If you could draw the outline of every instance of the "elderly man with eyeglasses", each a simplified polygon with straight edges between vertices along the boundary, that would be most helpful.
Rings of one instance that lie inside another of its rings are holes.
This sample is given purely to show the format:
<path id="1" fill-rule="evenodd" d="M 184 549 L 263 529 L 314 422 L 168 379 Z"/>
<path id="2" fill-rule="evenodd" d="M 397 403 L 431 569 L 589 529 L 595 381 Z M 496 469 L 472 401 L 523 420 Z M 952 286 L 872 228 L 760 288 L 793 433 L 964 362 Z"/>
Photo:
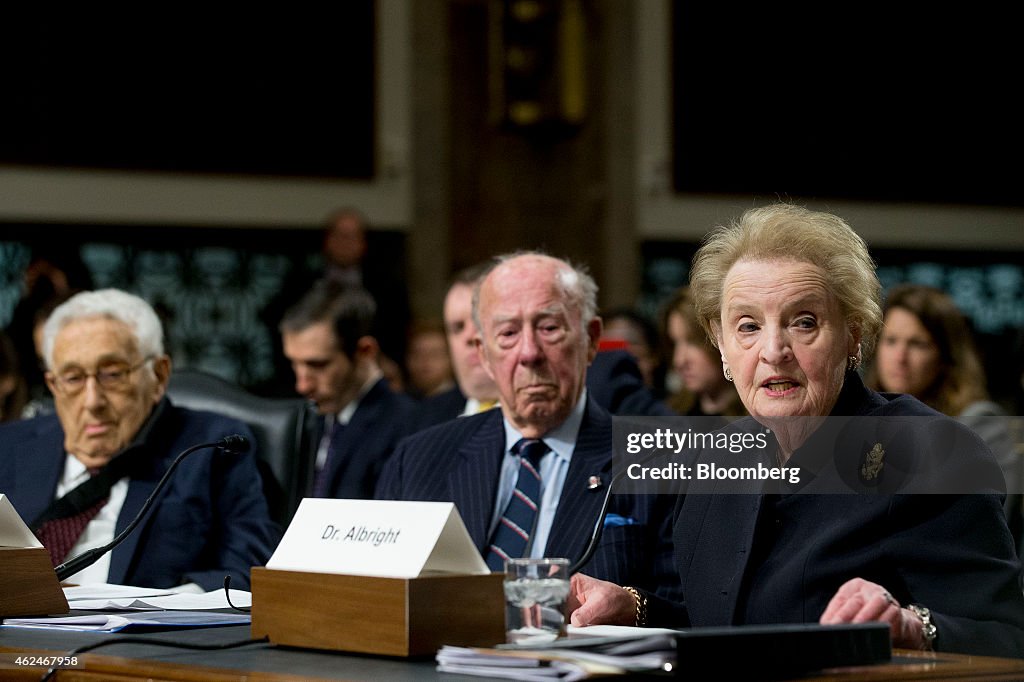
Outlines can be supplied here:
<path id="1" fill-rule="evenodd" d="M 132 521 L 178 454 L 193 445 L 216 442 L 235 433 L 254 441 L 246 424 L 219 415 L 177 408 L 164 396 L 172 365 L 164 350 L 161 323 L 151 306 L 142 299 L 114 288 L 77 294 L 52 312 L 43 330 L 43 343 L 47 383 L 54 396 L 56 414 L 4 425 L 0 430 L 0 488 L 47 548 L 55 565 L 90 549 L 107 544 Z M 140 525 L 114 550 L 68 579 L 76 583 L 117 583 L 159 588 L 215 590 L 231 575 L 233 587 L 248 588 L 250 566 L 265 564 L 280 531 L 270 519 L 253 454 L 208 447 L 184 458 Z"/>

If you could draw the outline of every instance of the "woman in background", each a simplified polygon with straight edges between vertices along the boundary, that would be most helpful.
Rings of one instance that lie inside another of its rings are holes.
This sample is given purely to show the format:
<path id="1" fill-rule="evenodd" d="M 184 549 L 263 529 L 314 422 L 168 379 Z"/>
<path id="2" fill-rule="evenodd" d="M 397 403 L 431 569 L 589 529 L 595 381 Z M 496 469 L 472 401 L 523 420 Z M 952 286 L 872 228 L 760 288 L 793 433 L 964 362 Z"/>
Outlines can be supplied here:
<path id="1" fill-rule="evenodd" d="M 936 288 L 915 284 L 904 284 L 892 288 L 887 297 L 884 310 L 884 324 L 874 365 L 867 377 L 867 385 L 879 391 L 910 394 L 939 412 L 957 418 L 983 438 L 995 455 L 1012 491 L 1019 489 L 1022 479 L 1020 458 L 1008 428 L 1005 412 L 988 396 L 984 369 L 966 318 L 947 294 Z M 1019 525 L 1020 497 L 1009 496 L 1007 511 L 1011 525 Z"/>
<path id="2" fill-rule="evenodd" d="M 672 366 L 685 390 L 684 396 L 692 398 L 685 403 L 673 403 L 673 407 L 687 416 L 743 416 L 746 412 L 733 384 L 722 375 L 720 355 L 701 327 L 696 314 L 693 300 L 688 287 L 680 287 L 665 308 L 664 323 L 665 331 L 672 348 Z"/>

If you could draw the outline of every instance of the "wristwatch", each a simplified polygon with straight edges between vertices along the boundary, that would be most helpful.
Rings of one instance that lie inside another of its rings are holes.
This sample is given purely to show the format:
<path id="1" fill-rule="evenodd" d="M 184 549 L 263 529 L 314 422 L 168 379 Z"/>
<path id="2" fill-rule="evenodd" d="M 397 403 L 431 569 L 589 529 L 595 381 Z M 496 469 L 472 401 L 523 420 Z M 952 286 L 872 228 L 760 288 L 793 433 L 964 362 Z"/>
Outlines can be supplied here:
<path id="1" fill-rule="evenodd" d="M 933 643 L 937 636 L 937 626 L 933 623 L 931 614 L 928 608 L 915 604 L 910 604 L 906 607 L 918 616 L 922 623 L 923 650 L 930 651 L 933 649 Z"/>

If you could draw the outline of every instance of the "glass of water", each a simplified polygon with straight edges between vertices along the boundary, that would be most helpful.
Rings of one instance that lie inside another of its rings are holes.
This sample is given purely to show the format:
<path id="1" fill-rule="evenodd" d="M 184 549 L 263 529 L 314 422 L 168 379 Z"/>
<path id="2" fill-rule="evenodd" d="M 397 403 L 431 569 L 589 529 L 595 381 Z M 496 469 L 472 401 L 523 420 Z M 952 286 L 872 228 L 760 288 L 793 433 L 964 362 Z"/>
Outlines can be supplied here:
<path id="1" fill-rule="evenodd" d="M 506 574 L 504 585 L 506 601 L 506 630 L 508 643 L 527 645 L 549 642 L 565 634 L 565 607 L 570 588 L 569 560 L 564 558 L 519 558 L 507 560 L 505 564 Z"/>

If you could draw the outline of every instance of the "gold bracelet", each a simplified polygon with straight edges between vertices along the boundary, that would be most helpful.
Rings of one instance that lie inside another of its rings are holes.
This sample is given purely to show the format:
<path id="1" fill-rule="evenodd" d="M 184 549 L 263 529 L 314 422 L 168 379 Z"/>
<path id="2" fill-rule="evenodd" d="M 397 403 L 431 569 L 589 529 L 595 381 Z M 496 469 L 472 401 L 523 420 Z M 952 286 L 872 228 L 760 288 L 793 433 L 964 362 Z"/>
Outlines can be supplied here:
<path id="1" fill-rule="evenodd" d="M 647 617 L 647 597 L 633 587 L 626 586 L 622 588 L 629 593 L 635 599 L 635 625 L 641 627 L 646 625 Z"/>
<path id="2" fill-rule="evenodd" d="M 918 616 L 922 623 L 922 649 L 926 651 L 932 651 L 934 647 L 934 642 L 937 636 L 937 628 L 932 619 L 931 613 L 928 608 L 915 604 L 909 604 L 906 608 Z"/>

